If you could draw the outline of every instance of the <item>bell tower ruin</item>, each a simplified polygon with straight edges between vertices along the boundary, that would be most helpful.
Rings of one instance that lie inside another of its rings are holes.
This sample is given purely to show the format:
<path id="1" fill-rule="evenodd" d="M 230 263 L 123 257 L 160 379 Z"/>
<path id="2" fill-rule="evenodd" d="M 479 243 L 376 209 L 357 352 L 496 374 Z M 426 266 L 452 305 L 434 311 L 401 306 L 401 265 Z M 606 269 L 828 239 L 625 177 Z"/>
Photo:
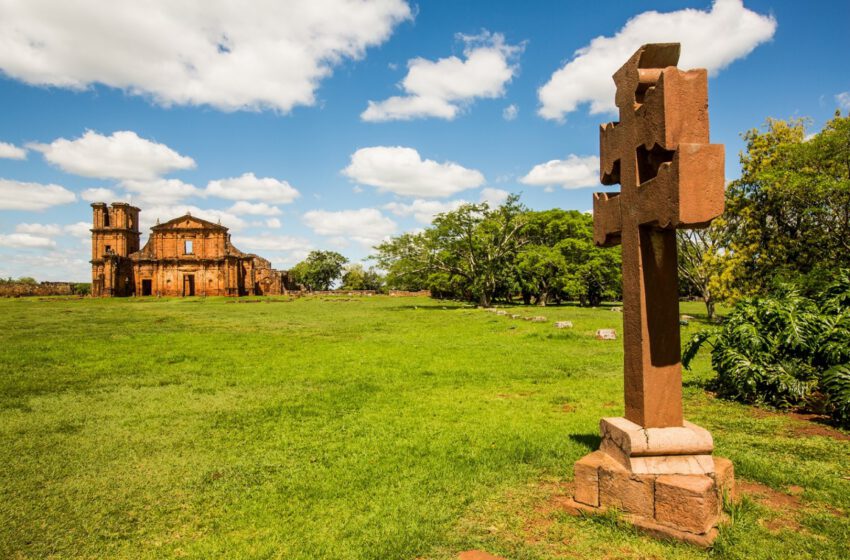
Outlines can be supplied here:
<path id="1" fill-rule="evenodd" d="M 123 296 L 132 295 L 135 290 L 132 264 L 128 257 L 132 253 L 138 251 L 140 247 L 139 217 L 140 209 L 126 203 L 116 202 L 109 206 L 104 203 L 93 203 L 92 252 L 92 295 L 96 297 L 103 296 Z"/>

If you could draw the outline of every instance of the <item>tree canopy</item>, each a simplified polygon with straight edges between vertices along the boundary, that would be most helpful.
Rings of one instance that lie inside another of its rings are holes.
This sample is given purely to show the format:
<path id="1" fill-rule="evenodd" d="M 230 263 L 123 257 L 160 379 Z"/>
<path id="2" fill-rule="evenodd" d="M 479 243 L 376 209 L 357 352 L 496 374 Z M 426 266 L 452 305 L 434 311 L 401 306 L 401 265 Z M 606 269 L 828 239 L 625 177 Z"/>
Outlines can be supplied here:
<path id="1" fill-rule="evenodd" d="M 354 263 L 344 267 L 341 289 L 346 290 L 364 290 L 381 291 L 384 285 L 384 279 L 382 275 L 372 267 L 365 269 L 360 263 Z"/>
<path id="2" fill-rule="evenodd" d="M 742 175 L 728 186 L 722 243 L 725 248 L 725 278 L 718 277 L 713 284 L 724 298 L 733 298 L 769 291 L 771 281 L 793 281 L 816 288 L 830 281 L 838 269 L 850 267 L 850 118 L 837 115 L 818 133 L 807 137 L 805 133 L 805 121 L 801 119 L 787 121 L 768 119 L 765 131 L 755 129 L 743 134 L 748 146 L 741 156 Z"/>
<path id="3" fill-rule="evenodd" d="M 332 251 L 311 251 L 305 260 L 300 262 L 291 269 L 290 273 L 294 281 L 310 290 L 329 290 L 332 286 L 342 275 L 343 267 L 348 261 L 342 254 Z"/>
<path id="4" fill-rule="evenodd" d="M 499 207 L 492 208 L 487 204 L 466 204 L 453 211 L 438 215 L 430 227 L 417 234 L 404 234 L 379 245 L 374 257 L 380 267 L 388 271 L 387 282 L 390 287 L 402 289 L 430 289 L 435 295 L 476 301 L 487 307 L 496 297 L 509 298 L 519 293 L 526 302 L 545 305 L 550 301 L 573 299 L 588 305 L 598 305 L 603 298 L 618 298 L 620 290 L 620 249 L 599 249 L 592 242 L 592 216 L 577 211 L 551 210 L 537 212 L 526 209 L 515 194 Z"/>

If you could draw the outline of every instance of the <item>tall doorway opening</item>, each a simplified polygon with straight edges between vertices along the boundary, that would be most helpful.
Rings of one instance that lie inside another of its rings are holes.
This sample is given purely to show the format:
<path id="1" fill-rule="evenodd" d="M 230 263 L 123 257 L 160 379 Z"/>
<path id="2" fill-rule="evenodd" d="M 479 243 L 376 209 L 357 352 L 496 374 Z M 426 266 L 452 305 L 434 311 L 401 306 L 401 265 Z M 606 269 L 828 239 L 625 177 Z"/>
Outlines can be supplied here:
<path id="1" fill-rule="evenodd" d="M 142 279 L 142 296 L 152 296 L 152 279 Z"/>
<path id="2" fill-rule="evenodd" d="M 194 275 L 184 275 L 183 296 L 195 296 L 195 279 Z"/>

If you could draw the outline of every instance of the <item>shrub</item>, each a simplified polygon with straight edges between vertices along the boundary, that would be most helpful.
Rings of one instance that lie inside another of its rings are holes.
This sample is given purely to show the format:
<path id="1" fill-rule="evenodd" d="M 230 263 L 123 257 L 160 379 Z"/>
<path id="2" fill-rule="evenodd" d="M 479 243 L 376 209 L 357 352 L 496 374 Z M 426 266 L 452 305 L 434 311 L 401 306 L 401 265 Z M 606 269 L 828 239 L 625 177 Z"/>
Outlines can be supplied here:
<path id="1" fill-rule="evenodd" d="M 90 295 L 91 291 L 91 283 L 76 283 L 72 285 L 72 293 L 78 295 Z"/>
<path id="2" fill-rule="evenodd" d="M 826 414 L 843 426 L 850 426 L 850 271 L 842 270 L 837 279 L 821 292 L 811 297 L 803 297 L 796 288 L 787 287 L 777 296 L 743 299 L 720 326 L 698 332 L 686 343 L 682 362 L 687 368 L 703 343 L 711 346 L 711 361 L 717 376 L 709 385 L 719 396 L 749 403 L 764 404 L 781 408 L 796 407 Z"/>

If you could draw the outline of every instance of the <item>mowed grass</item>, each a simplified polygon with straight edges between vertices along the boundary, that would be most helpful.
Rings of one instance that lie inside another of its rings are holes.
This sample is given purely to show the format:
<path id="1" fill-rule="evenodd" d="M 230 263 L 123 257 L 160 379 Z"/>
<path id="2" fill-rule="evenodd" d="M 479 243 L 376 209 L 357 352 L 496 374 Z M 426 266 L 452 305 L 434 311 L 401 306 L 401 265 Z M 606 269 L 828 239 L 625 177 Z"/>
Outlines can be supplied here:
<path id="1" fill-rule="evenodd" d="M 656 541 L 632 531 L 613 515 L 583 518 L 568 517 L 557 506 L 558 497 L 569 493 L 573 462 L 597 446 L 599 417 L 622 415 L 622 342 L 594 340 L 596 328 L 621 328 L 621 315 L 606 308 L 512 308 L 511 313 L 547 316 L 548 323 L 524 322 L 455 303 L 413 298 L 328 296 L 296 299 L 148 299 L 92 300 L 32 299 L 0 301 L 0 558 L 310 558 L 371 559 L 456 558 L 459 551 L 478 548 L 510 558 L 847 558 L 850 535 L 850 441 L 806 433 L 807 423 L 710 398 L 700 384 L 710 373 L 705 355 L 685 380 L 686 417 L 712 430 L 718 453 L 734 460 L 738 477 L 758 482 L 791 501 L 783 508 L 751 496 L 729 510 L 733 519 L 711 552 Z M 572 320 L 574 329 L 555 330 L 555 320 Z M 700 305 L 683 304 L 683 312 L 699 316 Z"/>

